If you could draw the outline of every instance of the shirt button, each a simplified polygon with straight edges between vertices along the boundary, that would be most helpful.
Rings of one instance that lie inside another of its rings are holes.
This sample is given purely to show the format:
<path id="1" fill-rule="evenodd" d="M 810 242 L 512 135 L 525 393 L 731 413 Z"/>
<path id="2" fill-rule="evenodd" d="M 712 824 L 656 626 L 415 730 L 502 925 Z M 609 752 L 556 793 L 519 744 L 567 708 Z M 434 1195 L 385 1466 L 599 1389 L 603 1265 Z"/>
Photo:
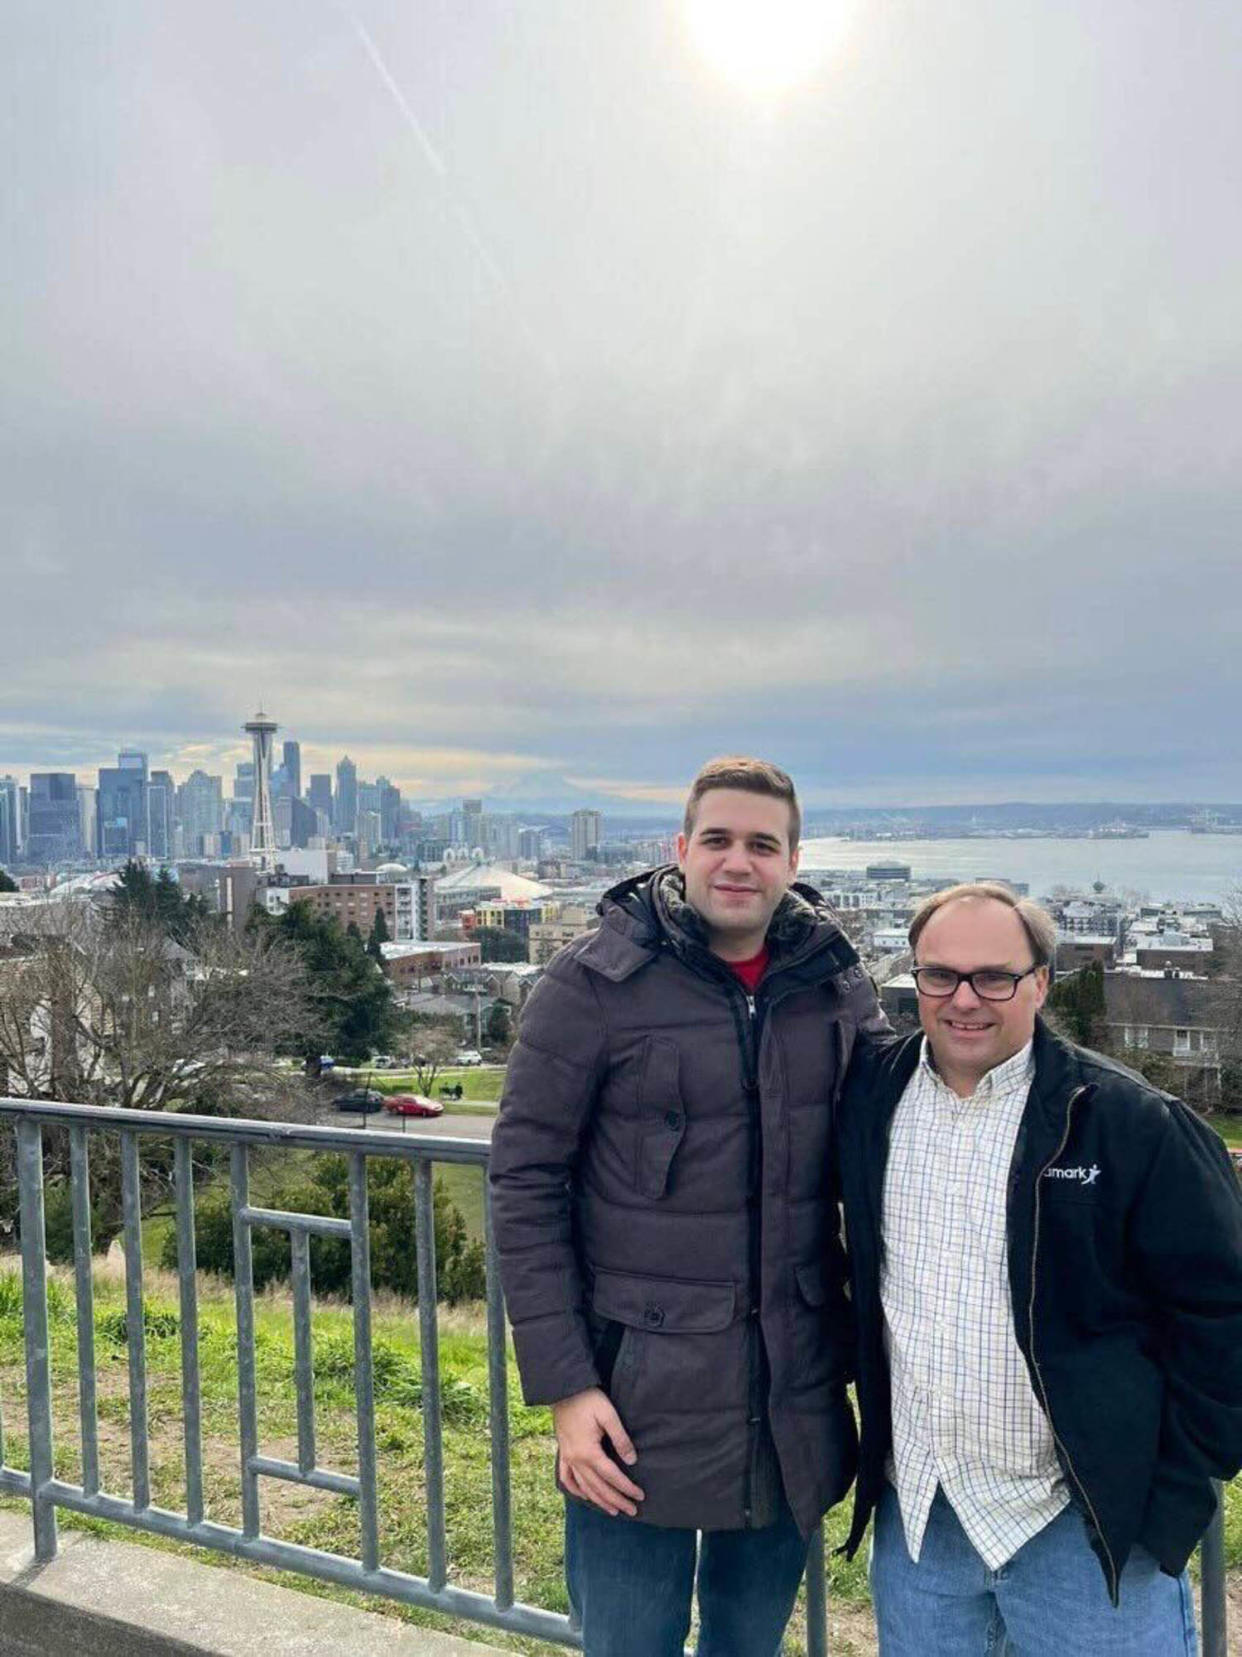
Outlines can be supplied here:
<path id="1" fill-rule="evenodd" d="M 665 1313 L 662 1307 L 649 1303 L 644 1307 L 643 1316 L 645 1324 L 651 1327 L 659 1327 L 664 1323 Z"/>
<path id="2" fill-rule="evenodd" d="M 680 1113 L 670 1110 L 665 1113 L 664 1118 L 665 1125 L 672 1131 L 676 1131 L 680 1129 L 682 1125 L 682 1117 Z"/>

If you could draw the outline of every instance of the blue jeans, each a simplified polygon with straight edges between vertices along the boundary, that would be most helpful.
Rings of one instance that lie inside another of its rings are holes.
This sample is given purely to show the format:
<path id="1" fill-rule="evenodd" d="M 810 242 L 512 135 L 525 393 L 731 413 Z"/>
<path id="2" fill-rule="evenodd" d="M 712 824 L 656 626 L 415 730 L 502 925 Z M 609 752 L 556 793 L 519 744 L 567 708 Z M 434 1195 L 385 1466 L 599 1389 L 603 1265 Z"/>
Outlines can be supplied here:
<path id="1" fill-rule="evenodd" d="M 655 1526 L 606 1514 L 580 1501 L 566 1501 L 566 1573 L 571 1602 L 581 1618 L 585 1657 L 681 1657 L 690 1626 L 692 1596 L 696 1583 L 696 1530 Z M 704 1531 L 697 1552 L 697 1584 L 700 1624 L 697 1657 L 777 1657 L 806 1563 L 807 1547 L 787 1509 L 776 1523 L 758 1530 Z"/>
<path id="2" fill-rule="evenodd" d="M 996 1572 L 989 1569 L 971 1545 L 942 1491 L 936 1492 L 917 1565 L 908 1556 L 896 1492 L 887 1484 L 876 1513 L 871 1565 L 872 1590 L 883 1657 L 1195 1657 L 1197 1643 L 1188 1577 L 1173 1578 L 1161 1572 L 1153 1557 L 1136 1545 L 1121 1572 L 1119 1607 L 1111 1606 L 1102 1569 L 1089 1543 L 1082 1516 L 1070 1506 Z"/>

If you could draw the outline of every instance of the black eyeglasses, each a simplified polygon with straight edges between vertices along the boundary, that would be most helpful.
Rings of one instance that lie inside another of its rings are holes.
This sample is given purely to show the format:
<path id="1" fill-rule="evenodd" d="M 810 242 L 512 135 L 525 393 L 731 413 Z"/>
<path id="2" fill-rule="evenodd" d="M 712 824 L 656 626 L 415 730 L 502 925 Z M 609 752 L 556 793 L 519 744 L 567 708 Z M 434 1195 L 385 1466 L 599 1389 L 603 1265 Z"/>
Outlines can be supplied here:
<path id="1" fill-rule="evenodd" d="M 1015 998 L 1020 981 L 1040 970 L 1038 963 L 1020 973 L 994 969 L 980 969 L 965 974 L 946 967 L 928 966 L 914 968 L 912 973 L 919 993 L 929 998 L 946 999 L 955 994 L 961 983 L 968 983 L 976 996 L 985 1001 L 1004 1002 Z"/>

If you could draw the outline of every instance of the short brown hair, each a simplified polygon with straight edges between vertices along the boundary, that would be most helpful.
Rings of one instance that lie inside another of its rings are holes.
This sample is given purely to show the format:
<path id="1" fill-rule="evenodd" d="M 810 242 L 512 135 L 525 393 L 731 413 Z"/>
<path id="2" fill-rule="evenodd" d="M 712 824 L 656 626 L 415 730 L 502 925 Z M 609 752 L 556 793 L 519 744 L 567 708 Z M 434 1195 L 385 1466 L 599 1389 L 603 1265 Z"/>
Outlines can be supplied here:
<path id="1" fill-rule="evenodd" d="M 700 800 L 708 791 L 719 789 L 734 789 L 784 800 L 789 807 L 789 844 L 791 853 L 798 846 L 801 828 L 801 814 L 793 782 L 787 773 L 770 762 L 747 756 L 725 756 L 708 761 L 693 779 L 687 799 L 683 827 L 687 838 L 692 834 Z"/>
<path id="2" fill-rule="evenodd" d="M 1037 966 L 1049 966 L 1054 962 L 1057 940 L 1056 924 L 1046 910 L 1028 898 L 1020 897 L 1007 885 L 996 881 L 983 881 L 956 885 L 936 892 L 923 901 L 916 912 L 909 927 L 908 938 L 911 949 L 915 950 L 920 935 L 934 914 L 949 904 L 962 899 L 987 899 L 997 901 L 1014 910 L 1023 926 Z"/>

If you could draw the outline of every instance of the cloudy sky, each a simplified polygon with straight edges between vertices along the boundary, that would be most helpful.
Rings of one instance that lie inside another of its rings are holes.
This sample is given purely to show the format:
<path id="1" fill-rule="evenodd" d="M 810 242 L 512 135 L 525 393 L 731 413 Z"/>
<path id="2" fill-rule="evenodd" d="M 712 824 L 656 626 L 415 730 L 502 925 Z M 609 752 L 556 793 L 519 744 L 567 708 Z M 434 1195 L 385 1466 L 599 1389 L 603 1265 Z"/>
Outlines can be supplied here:
<path id="1" fill-rule="evenodd" d="M 91 769 L 134 742 L 179 774 L 242 757 L 241 722 L 261 699 L 319 770 L 344 752 L 418 796 L 583 797 L 620 811 L 671 798 L 709 752 L 756 750 L 789 764 L 812 803 L 1084 798 L 1242 798 L 1238 726 L 1242 597 L 1242 10 L 1234 0 L 943 0 L 717 0 L 558 0 L 14 1 L 5 17 L 0 315 L 0 537 L 5 621 L 0 687 L 0 770 Z M 762 84 L 761 69 L 785 55 L 801 69 L 793 85 Z M 738 51 L 726 25 L 749 17 L 761 33 Z"/>

